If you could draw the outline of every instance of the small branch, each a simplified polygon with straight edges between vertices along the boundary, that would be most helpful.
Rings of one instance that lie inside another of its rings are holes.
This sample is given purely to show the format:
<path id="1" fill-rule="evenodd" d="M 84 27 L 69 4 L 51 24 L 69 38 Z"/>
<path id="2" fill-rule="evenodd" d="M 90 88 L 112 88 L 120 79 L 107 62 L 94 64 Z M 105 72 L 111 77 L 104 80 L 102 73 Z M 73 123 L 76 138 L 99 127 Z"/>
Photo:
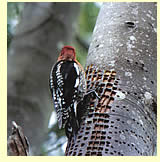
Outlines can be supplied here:
<path id="1" fill-rule="evenodd" d="M 9 136 L 7 144 L 8 146 L 8 155 L 11 156 L 28 156 L 29 154 L 29 143 L 26 137 L 23 132 L 22 128 L 15 123 L 15 121 L 12 121 L 12 134 L 13 135 Z"/>

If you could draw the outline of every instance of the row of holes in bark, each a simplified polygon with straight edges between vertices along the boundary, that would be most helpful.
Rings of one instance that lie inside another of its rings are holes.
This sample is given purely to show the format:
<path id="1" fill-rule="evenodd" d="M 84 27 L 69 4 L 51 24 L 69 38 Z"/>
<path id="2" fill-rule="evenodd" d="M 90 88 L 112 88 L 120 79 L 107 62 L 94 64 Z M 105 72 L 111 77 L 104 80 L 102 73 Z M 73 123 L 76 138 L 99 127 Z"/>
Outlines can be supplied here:
<path id="1" fill-rule="evenodd" d="M 135 92 L 130 93 L 132 92 L 126 91 L 122 91 L 122 89 L 120 88 L 117 89 L 122 92 L 122 93 L 128 95 L 126 94 L 130 95 L 134 95 L 137 96 L 138 99 L 141 99 L 141 97 L 137 95 L 139 94 Z"/>
<path id="2" fill-rule="evenodd" d="M 142 63 L 138 63 L 137 61 L 135 62 L 134 62 L 136 66 L 137 67 L 138 67 L 146 72 L 148 72 L 148 71 L 144 64 Z M 131 61 L 127 59 L 126 61 L 130 64 L 133 63 Z"/>
<path id="3" fill-rule="evenodd" d="M 104 149 L 105 147 L 105 153 L 110 154 L 109 150 L 111 149 L 115 149 L 114 148 L 109 141 L 100 141 L 102 142 L 95 141 L 91 141 L 90 140 L 89 145 L 87 148 L 89 154 L 89 150 L 90 152 L 94 152 L 95 149 L 96 151 L 96 147 L 99 148 L 100 145 L 101 146 L 103 147 L 100 147 L 101 148 L 101 152 L 102 152 L 102 148 Z M 114 150 L 114 153 L 118 153 L 118 151 Z M 123 155 L 121 154 L 120 153 L 119 151 L 119 154 L 120 155 Z"/>
<path id="4" fill-rule="evenodd" d="M 109 78 L 111 79 L 107 79 L 109 80 L 105 82 L 100 81 L 99 83 L 99 81 L 95 81 L 93 82 L 89 80 L 87 82 L 87 89 L 96 89 L 100 92 L 98 93 L 102 93 L 104 88 L 105 90 L 106 88 L 112 90 L 112 89 L 115 90 L 118 88 L 116 86 L 118 85 L 118 81 L 116 80 L 114 79 L 116 78 Z"/>
<path id="5" fill-rule="evenodd" d="M 95 67 L 94 67 L 92 63 L 91 65 L 87 66 L 86 75 L 91 73 L 95 74 L 100 73 L 105 73 L 106 75 L 113 74 L 111 75 L 116 75 L 116 72 L 114 71 L 105 70 L 103 71 L 99 70 Z"/>
<path id="6" fill-rule="evenodd" d="M 92 122 L 95 123 L 109 123 L 109 120 L 104 118 L 93 118 L 93 120 L 91 121 L 87 121 L 87 125 L 89 125 L 89 127 Z M 86 129 L 89 128 L 88 126 Z"/>
<path id="7" fill-rule="evenodd" d="M 102 151 L 97 151 L 99 152 L 94 151 L 92 152 L 88 151 L 85 155 L 86 156 L 102 156 Z M 120 152 L 115 150 L 113 152 L 109 152 L 108 149 L 104 149 L 107 150 L 104 152 L 111 155 L 115 155 L 116 154 L 120 156 L 123 156 L 123 153 Z M 79 155 L 77 156 L 82 156 L 83 155 L 82 150 L 77 154 L 77 152 L 75 152 L 74 151 L 73 156 Z M 69 152 L 70 156 L 72 153 L 73 152 Z"/>
<path id="8" fill-rule="evenodd" d="M 103 83 L 97 82 L 93 82 L 87 81 L 88 83 L 87 87 L 88 85 L 88 89 L 89 87 L 93 89 L 96 89 L 98 94 L 102 95 L 104 92 L 104 90 L 106 90 L 110 92 L 118 89 L 116 88 L 118 87 L 113 86 L 115 85 L 109 82 Z M 115 81 L 116 84 L 119 82 Z"/>
<path id="9" fill-rule="evenodd" d="M 104 74 L 106 73 L 102 74 L 104 73 L 96 74 L 90 73 L 92 74 L 87 75 L 87 80 L 89 80 L 93 82 L 97 81 L 101 81 L 100 80 L 104 82 L 108 81 L 110 79 L 114 79 L 115 78 L 115 74 L 109 73 L 111 74 Z"/>
<path id="10" fill-rule="evenodd" d="M 87 156 L 102 156 L 102 152 L 88 152 L 84 155 Z M 108 152 L 106 153 L 112 155 L 116 154 L 120 156 L 123 156 L 123 154 L 119 152 L 115 151 L 113 152 Z"/>
<path id="11" fill-rule="evenodd" d="M 89 67 L 86 71 L 86 76 L 90 76 L 88 75 L 93 74 L 91 76 L 97 77 L 98 75 L 99 77 L 106 76 L 110 76 L 114 77 L 116 74 L 116 72 L 115 71 L 103 70 L 104 71 L 100 70 L 99 70 L 92 68 Z"/>

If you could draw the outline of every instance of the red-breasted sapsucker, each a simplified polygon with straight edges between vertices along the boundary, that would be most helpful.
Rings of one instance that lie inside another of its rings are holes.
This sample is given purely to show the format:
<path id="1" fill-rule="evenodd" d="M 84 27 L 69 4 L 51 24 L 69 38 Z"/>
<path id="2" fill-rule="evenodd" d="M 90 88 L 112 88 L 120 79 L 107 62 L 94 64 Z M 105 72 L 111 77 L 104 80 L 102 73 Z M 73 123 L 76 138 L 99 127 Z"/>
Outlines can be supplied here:
<path id="1" fill-rule="evenodd" d="M 57 114 L 58 124 L 59 128 L 65 128 L 66 134 L 69 139 L 72 135 L 75 136 L 79 128 L 80 121 L 79 121 L 81 113 L 80 109 L 79 111 L 77 105 L 82 101 L 86 93 L 86 84 L 85 73 L 82 66 L 80 64 L 76 59 L 76 55 L 75 50 L 72 46 L 64 46 L 61 51 L 57 61 L 55 65 L 52 68 L 50 75 L 50 88 L 53 99 L 55 109 Z"/>

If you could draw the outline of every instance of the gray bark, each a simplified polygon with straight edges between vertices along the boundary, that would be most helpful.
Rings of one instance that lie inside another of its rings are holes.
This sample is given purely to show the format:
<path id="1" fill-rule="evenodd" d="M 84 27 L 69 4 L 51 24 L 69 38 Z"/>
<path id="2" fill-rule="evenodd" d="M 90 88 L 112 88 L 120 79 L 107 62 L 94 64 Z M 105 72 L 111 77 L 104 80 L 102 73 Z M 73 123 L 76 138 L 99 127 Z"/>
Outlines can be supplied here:
<path id="1" fill-rule="evenodd" d="M 26 3 L 22 15 L 20 22 L 16 28 L 16 32 L 12 42 L 10 46 L 8 57 L 8 137 L 11 133 L 11 121 L 16 121 L 16 123 L 21 125 L 24 130 L 24 134 L 28 137 L 33 153 L 38 155 L 40 147 L 44 140 L 47 135 L 48 127 L 48 123 L 50 115 L 53 110 L 53 105 L 51 105 L 51 96 L 49 90 L 49 74 L 52 66 L 55 62 L 62 46 L 67 44 L 71 42 L 72 37 L 74 33 L 74 29 L 79 9 L 79 3 Z"/>
<path id="2" fill-rule="evenodd" d="M 82 124 L 77 136 L 77 140 L 69 142 L 66 151 L 66 155 L 87 155 L 114 156 L 121 155 L 123 156 L 154 155 L 156 151 L 156 129 L 157 125 L 156 120 L 157 84 L 156 86 L 157 74 L 157 45 L 157 23 L 157 3 L 104 3 L 101 9 L 98 17 L 89 49 L 86 66 L 92 72 L 87 72 L 88 86 L 94 85 L 97 89 L 98 88 L 103 87 L 104 93 L 99 93 L 101 98 L 97 105 L 93 109 Z M 107 82 L 104 82 L 104 78 L 99 80 L 94 80 L 94 78 L 100 69 L 100 78 L 106 75 L 108 77 Z M 106 95 L 105 101 L 110 100 L 100 107 L 104 95 Z M 105 105 L 106 109 L 102 110 Z M 97 86 L 94 82 L 98 83 Z"/>

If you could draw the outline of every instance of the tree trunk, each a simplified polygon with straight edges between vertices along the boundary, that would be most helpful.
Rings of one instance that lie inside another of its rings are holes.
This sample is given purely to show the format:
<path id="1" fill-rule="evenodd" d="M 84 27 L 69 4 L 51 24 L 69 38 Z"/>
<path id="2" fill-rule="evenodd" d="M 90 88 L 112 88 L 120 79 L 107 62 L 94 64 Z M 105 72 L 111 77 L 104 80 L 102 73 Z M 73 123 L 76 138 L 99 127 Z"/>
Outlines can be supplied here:
<path id="1" fill-rule="evenodd" d="M 8 137 L 11 133 L 11 121 L 16 121 L 16 123 L 21 125 L 24 130 L 24 134 L 28 137 L 30 143 L 34 154 L 38 154 L 47 132 L 48 128 L 48 123 L 50 115 L 53 110 L 53 105 L 51 105 L 51 98 L 49 90 L 49 74 L 52 66 L 55 62 L 62 46 L 68 44 L 71 40 L 74 33 L 74 24 L 76 19 L 78 15 L 79 7 L 79 3 L 25 3 L 25 5 L 20 22 L 16 28 L 16 33 L 13 39 L 9 50 L 8 59 Z"/>
<path id="2" fill-rule="evenodd" d="M 157 3 L 104 3 L 101 9 L 98 17 L 89 49 L 86 67 L 86 72 L 88 87 L 88 89 L 95 89 L 100 97 L 100 99 L 91 99 L 90 110 L 88 115 L 82 124 L 78 133 L 76 141 L 73 138 L 68 144 L 66 150 L 66 155 L 98 156 L 132 156 L 155 155 L 156 149 L 156 130 L 157 126 L 156 122 L 157 90 L 156 82 L 157 78 L 157 64 L 157 34 L 156 30 L 157 26 L 156 21 L 157 23 Z"/>

